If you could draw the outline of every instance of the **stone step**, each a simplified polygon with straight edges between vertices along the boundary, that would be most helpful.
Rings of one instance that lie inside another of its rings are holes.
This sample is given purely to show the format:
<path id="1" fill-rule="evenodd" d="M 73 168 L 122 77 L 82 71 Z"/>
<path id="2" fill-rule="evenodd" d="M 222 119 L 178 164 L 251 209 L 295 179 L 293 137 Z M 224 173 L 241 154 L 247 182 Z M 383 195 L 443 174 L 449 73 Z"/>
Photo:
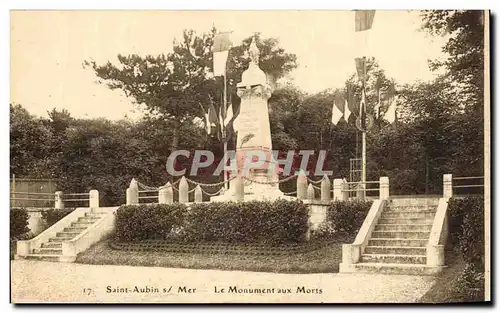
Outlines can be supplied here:
<path id="1" fill-rule="evenodd" d="M 71 223 L 71 227 L 78 227 L 87 228 L 93 224 L 94 224 L 94 221 L 89 221 L 91 222 L 75 222 Z"/>
<path id="2" fill-rule="evenodd" d="M 386 263 L 409 264 L 426 264 L 426 256 L 418 255 L 406 255 L 384 254 L 362 254 L 360 261 L 366 263 Z"/>
<path id="3" fill-rule="evenodd" d="M 406 224 L 421 225 L 425 225 L 432 224 L 433 222 L 433 218 L 429 217 L 430 218 L 391 218 L 393 217 L 387 218 L 382 216 L 378 221 L 378 224 Z"/>
<path id="4" fill-rule="evenodd" d="M 41 246 L 41 248 L 62 248 L 62 242 L 46 242 L 48 243 L 43 243 Z"/>
<path id="5" fill-rule="evenodd" d="M 49 243 L 56 243 L 56 242 L 58 243 L 71 240 L 73 238 L 65 237 L 54 237 L 49 239 Z"/>
<path id="6" fill-rule="evenodd" d="M 101 217 L 79 217 L 77 221 L 79 223 L 84 222 L 88 223 L 92 223 L 92 224 L 101 219 L 99 218 Z"/>
<path id="7" fill-rule="evenodd" d="M 433 224 L 380 224 L 380 223 L 375 226 L 375 231 L 427 231 L 427 232 L 431 231 L 432 225 Z"/>
<path id="8" fill-rule="evenodd" d="M 394 198 L 389 201 L 389 205 L 392 206 L 423 206 L 421 205 L 428 206 L 437 206 L 439 202 L 439 198 L 402 198 L 396 199 L 398 198 Z"/>
<path id="9" fill-rule="evenodd" d="M 364 252 L 366 254 L 386 254 L 407 255 L 426 255 L 426 247 L 413 247 L 393 246 L 366 246 Z"/>
<path id="10" fill-rule="evenodd" d="M 409 264 L 387 263 L 366 263 L 348 264 L 340 263 L 339 269 L 341 273 L 361 273 L 382 274 L 405 275 L 433 276 L 440 273 L 444 267 L 434 266 L 430 266 L 423 264 Z"/>
<path id="11" fill-rule="evenodd" d="M 71 238 L 73 238 L 80 234 L 80 232 L 60 232 L 56 234 L 56 237 Z"/>
<path id="12" fill-rule="evenodd" d="M 391 206 L 387 208 L 382 212 L 428 212 L 432 212 L 436 213 L 437 207 L 431 206 Z"/>
<path id="13" fill-rule="evenodd" d="M 382 212 L 382 214 L 380 218 L 391 218 L 410 219 L 416 218 L 425 219 L 433 219 L 435 215 L 435 211 L 424 211 L 422 212 Z"/>
<path id="14" fill-rule="evenodd" d="M 373 231 L 370 237 L 374 239 L 379 238 L 394 238 L 415 239 L 428 239 L 430 235 L 429 231 L 425 232 L 421 231 Z"/>
<path id="15" fill-rule="evenodd" d="M 97 212 L 88 212 L 83 216 L 87 217 L 96 218 L 100 218 L 106 214 L 107 213 Z"/>
<path id="16" fill-rule="evenodd" d="M 62 255 L 62 248 L 40 248 L 38 249 L 34 249 L 33 254 L 37 254 L 56 255 Z"/>
<path id="17" fill-rule="evenodd" d="M 378 239 L 371 238 L 368 242 L 368 246 L 390 246 L 392 247 L 396 246 L 407 247 L 426 247 L 428 243 L 429 239 L 417 239 L 395 238 L 376 238 Z"/>
<path id="18" fill-rule="evenodd" d="M 71 232 L 69 233 L 73 232 L 80 233 L 87 229 L 87 227 L 68 227 L 63 229 L 64 232 Z"/>
<path id="19" fill-rule="evenodd" d="M 55 262 L 59 262 L 60 258 L 60 255 L 42 254 L 30 254 L 26 256 L 24 256 L 25 259 L 32 260 L 38 260 Z"/>

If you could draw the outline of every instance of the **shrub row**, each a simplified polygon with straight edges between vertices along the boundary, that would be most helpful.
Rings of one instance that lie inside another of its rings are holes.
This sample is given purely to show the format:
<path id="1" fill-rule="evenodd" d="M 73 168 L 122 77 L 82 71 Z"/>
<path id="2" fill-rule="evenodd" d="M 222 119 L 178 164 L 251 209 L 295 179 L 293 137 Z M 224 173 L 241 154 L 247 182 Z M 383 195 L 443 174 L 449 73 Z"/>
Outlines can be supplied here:
<path id="1" fill-rule="evenodd" d="M 26 209 L 22 208 L 10 208 L 10 238 L 16 238 L 30 231 L 28 224 L 29 214 Z"/>
<path id="2" fill-rule="evenodd" d="M 49 227 L 50 227 L 69 214 L 75 210 L 73 209 L 67 208 L 69 209 L 51 209 L 43 211 L 42 212 L 42 220 L 44 220 L 48 228 Z"/>
<path id="3" fill-rule="evenodd" d="M 136 241 L 156 239 L 164 240 L 169 239 L 174 235 L 179 232 L 184 221 L 187 207 L 183 204 L 177 203 L 172 205 L 160 204 L 126 205 L 119 208 L 116 213 L 116 220 L 115 225 L 116 235 L 116 239 L 120 241 Z"/>
<path id="4" fill-rule="evenodd" d="M 452 246 L 454 250 L 460 252 L 464 260 L 468 263 L 474 264 L 474 267 L 482 267 L 484 263 L 484 250 L 485 246 L 484 235 L 484 197 L 475 196 L 477 197 L 455 198 L 449 199 L 449 213 L 448 218 L 449 236 L 448 243 Z"/>
<path id="5" fill-rule="evenodd" d="M 347 242 L 354 240 L 368 213 L 372 205 L 373 201 L 363 200 L 354 200 L 350 201 L 335 201 L 331 203 L 327 210 L 327 221 L 312 233 L 312 237 L 315 239 L 325 240 L 340 239 Z"/>
<path id="6" fill-rule="evenodd" d="M 267 201 L 198 203 L 193 205 L 188 209 L 182 204 L 166 205 L 162 204 L 129 206 L 122 206 L 117 210 L 116 223 L 116 238 L 120 241 L 137 241 L 155 239 L 166 239 L 185 242 L 221 242 L 234 243 L 257 242 L 273 244 L 295 242 L 302 241 L 308 228 L 308 211 L 306 205 L 298 201 L 277 200 L 272 202 Z"/>

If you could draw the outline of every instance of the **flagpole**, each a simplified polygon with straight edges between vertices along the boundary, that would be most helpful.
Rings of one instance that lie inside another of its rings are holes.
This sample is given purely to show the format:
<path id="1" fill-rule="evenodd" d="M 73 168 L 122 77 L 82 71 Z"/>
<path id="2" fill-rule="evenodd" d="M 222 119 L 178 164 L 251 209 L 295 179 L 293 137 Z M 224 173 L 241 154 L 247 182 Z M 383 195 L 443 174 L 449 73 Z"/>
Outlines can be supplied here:
<path id="1" fill-rule="evenodd" d="M 224 184 L 225 189 L 227 190 L 229 189 L 228 174 L 227 176 L 228 173 L 226 169 L 227 165 L 227 147 L 226 128 L 225 121 L 224 121 L 227 115 L 227 84 L 226 77 L 227 71 L 225 66 L 224 71 L 224 75 L 223 80 L 224 80 L 223 101 L 223 118 L 222 122 L 223 128 L 224 152 L 223 160 L 224 164 L 224 172 L 223 170 L 224 175 L 223 175 L 225 183 Z"/>
<path id="2" fill-rule="evenodd" d="M 366 114 L 362 114 L 360 111 L 360 114 L 365 120 L 360 123 L 365 126 L 362 130 L 362 178 L 363 198 L 365 198 L 366 194 L 366 160 L 366 130 L 367 126 L 366 122 Z M 364 93 L 365 103 L 363 107 L 363 109 L 366 113 L 367 102 L 366 91 L 365 84 L 366 86 L 366 59 L 364 63 L 363 61 L 363 69 L 364 73 L 363 78 L 363 84 L 362 88 L 363 88 L 362 92 Z"/>

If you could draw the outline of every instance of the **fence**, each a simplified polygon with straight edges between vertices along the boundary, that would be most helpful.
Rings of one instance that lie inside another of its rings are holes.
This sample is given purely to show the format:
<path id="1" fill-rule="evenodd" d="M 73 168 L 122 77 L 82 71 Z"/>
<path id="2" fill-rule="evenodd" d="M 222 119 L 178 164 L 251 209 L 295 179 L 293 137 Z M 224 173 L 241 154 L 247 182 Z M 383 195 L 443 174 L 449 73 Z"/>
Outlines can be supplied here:
<path id="1" fill-rule="evenodd" d="M 446 197 L 458 196 L 481 195 L 484 193 L 484 176 L 457 177 L 455 177 L 451 174 L 443 174 L 443 196 Z"/>
<path id="2" fill-rule="evenodd" d="M 356 198 L 364 198 L 367 192 L 371 193 L 370 197 L 378 197 L 381 199 L 389 199 L 389 181 L 388 177 L 381 177 L 379 181 L 370 181 L 350 183 L 343 179 L 333 179 L 333 190 L 330 179 L 325 175 L 322 179 L 314 181 L 301 172 L 300 174 L 288 177 L 278 181 L 270 182 L 266 182 L 256 181 L 246 177 L 235 176 L 227 180 L 229 181 L 233 180 L 235 193 L 234 200 L 239 201 L 244 200 L 245 181 L 249 183 L 270 184 L 278 184 L 293 179 L 297 179 L 296 191 L 283 194 L 288 195 L 295 194 L 298 199 L 327 201 L 336 200 L 346 201 L 352 198 L 348 195 L 354 190 L 357 194 Z M 158 203 L 169 204 L 174 202 L 174 190 L 178 193 L 178 202 L 183 203 L 189 202 L 189 194 L 194 193 L 194 202 L 203 202 L 203 195 L 211 197 L 222 193 L 225 191 L 223 187 L 213 193 L 208 192 L 203 188 L 220 186 L 224 185 L 227 181 L 217 183 L 211 184 L 203 184 L 183 177 L 175 182 L 159 187 L 149 187 L 133 179 L 126 191 L 126 205 L 145 203 Z M 189 189 L 189 183 L 195 186 Z"/>
<path id="3" fill-rule="evenodd" d="M 10 196 L 11 200 L 10 203 L 11 207 L 49 207 L 53 206 L 54 198 L 54 193 L 57 189 L 57 184 L 58 180 L 49 178 L 45 179 L 18 178 L 13 174 L 10 180 Z"/>
<path id="4" fill-rule="evenodd" d="M 86 193 L 64 193 L 61 191 L 57 191 L 54 193 L 40 193 L 18 192 L 17 191 L 11 192 L 11 194 L 18 197 L 11 197 L 11 207 L 54 207 L 56 209 L 61 209 L 66 206 L 75 207 L 81 207 L 88 206 L 92 208 L 99 208 L 99 192 L 96 190 L 91 190 Z M 50 203 L 50 206 L 40 206 L 36 204 L 40 201 L 44 203 Z M 23 206 L 17 204 L 19 201 L 23 201 L 25 202 Z M 13 206 L 12 203 L 16 203 L 17 205 L 17 206 Z"/>

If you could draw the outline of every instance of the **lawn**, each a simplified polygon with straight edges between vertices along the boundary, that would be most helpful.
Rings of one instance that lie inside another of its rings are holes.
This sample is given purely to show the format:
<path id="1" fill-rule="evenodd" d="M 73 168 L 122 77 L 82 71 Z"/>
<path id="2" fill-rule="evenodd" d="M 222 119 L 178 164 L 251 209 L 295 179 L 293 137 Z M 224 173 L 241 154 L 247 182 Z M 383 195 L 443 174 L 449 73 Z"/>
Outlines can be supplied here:
<path id="1" fill-rule="evenodd" d="M 342 244 L 334 242 L 325 243 L 323 247 L 313 251 L 274 256 L 252 255 L 214 254 L 188 253 L 173 253 L 146 251 L 128 251 L 111 249 L 108 238 L 94 245 L 86 251 L 78 255 L 76 262 L 85 264 L 106 265 L 151 266 L 177 268 L 206 269 L 234 270 L 264 272 L 287 273 L 322 273 L 327 272 L 334 273 L 338 272 L 338 265 L 341 261 Z"/>
<path id="2" fill-rule="evenodd" d="M 421 303 L 454 303 L 473 302 L 484 301 L 484 299 L 481 295 L 477 295 L 477 293 L 473 293 L 472 290 L 464 290 L 463 287 L 458 287 L 458 280 L 466 266 L 466 263 L 464 262 L 459 254 L 448 252 L 450 254 L 445 257 L 450 261 L 446 268 L 437 276 L 435 284 L 426 292 L 418 302 Z M 468 295 L 474 294 L 473 298 L 464 299 L 464 295 Z"/>

